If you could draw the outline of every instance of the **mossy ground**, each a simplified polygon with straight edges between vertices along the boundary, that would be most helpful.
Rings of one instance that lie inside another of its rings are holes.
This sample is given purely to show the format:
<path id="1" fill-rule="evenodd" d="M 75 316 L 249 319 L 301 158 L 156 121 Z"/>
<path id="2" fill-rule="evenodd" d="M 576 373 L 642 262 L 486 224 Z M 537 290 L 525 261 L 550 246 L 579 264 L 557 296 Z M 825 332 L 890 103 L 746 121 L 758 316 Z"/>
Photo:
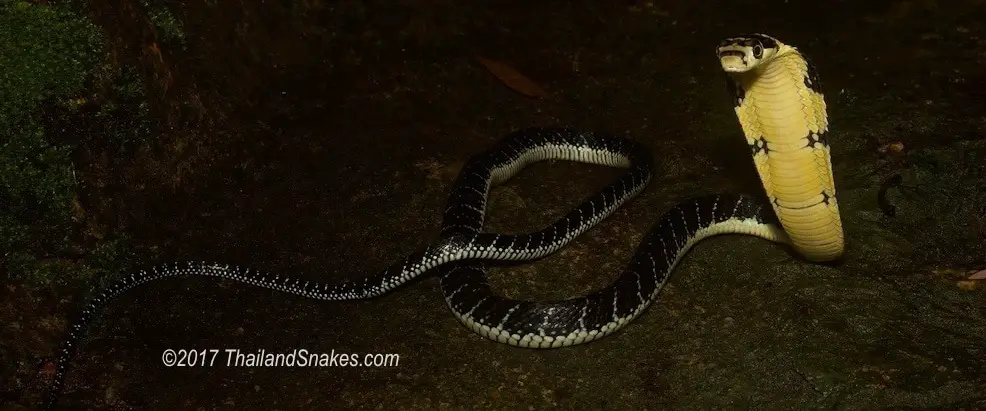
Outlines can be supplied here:
<path id="1" fill-rule="evenodd" d="M 79 4 L 71 2 L 56 5 L 23 1 L 0 2 L 0 107 L 0 203 L 4 207 L 0 217 L 0 275 L 34 286 L 57 284 L 76 286 L 104 278 L 108 273 L 127 268 L 132 261 L 126 234 L 106 227 L 90 212 L 93 206 L 86 197 L 90 186 L 100 186 L 103 182 L 85 173 L 99 167 L 90 163 L 93 154 L 104 156 L 120 155 L 136 148 L 150 134 L 150 122 L 141 78 L 132 67 L 120 64 L 108 50 L 106 34 L 81 14 Z"/>
<path id="2" fill-rule="evenodd" d="M 154 143 L 98 167 L 79 163 L 80 172 L 105 181 L 91 201 L 114 229 L 166 260 L 217 259 L 329 282 L 360 277 L 433 240 L 449 186 L 461 162 L 507 132 L 527 126 L 558 124 L 628 133 L 652 148 L 660 174 L 640 197 L 564 250 L 535 264 L 493 270 L 492 283 L 510 297 L 548 299 L 580 294 L 611 282 L 651 223 L 678 200 L 707 192 L 756 190 L 756 181 L 712 51 L 722 37 L 753 31 L 770 33 L 805 50 L 818 67 L 830 109 L 837 184 L 849 246 L 847 261 L 835 267 L 807 264 L 778 246 L 739 236 L 708 240 L 688 255 L 655 305 L 621 333 L 585 346 L 549 351 L 523 350 L 487 342 L 454 322 L 432 280 L 421 281 L 380 300 L 349 303 L 312 302 L 251 287 L 199 278 L 166 281 L 136 289 L 109 306 L 75 361 L 62 402 L 69 409 L 286 409 L 313 408 L 404 409 L 519 408 L 608 409 L 986 409 L 986 291 L 957 286 L 966 270 L 986 268 L 983 256 L 986 112 L 986 30 L 983 1 L 803 2 L 770 1 L 585 3 L 504 1 L 482 6 L 442 2 L 241 2 L 187 2 L 173 14 L 181 29 L 162 34 L 141 2 L 93 2 L 93 17 L 113 38 L 127 39 L 121 55 L 135 62 L 149 82 L 149 109 L 169 125 Z M 3 355 L 19 365 L 3 378 L 5 396 L 26 407 L 37 405 L 44 386 L 35 376 L 37 358 L 53 355 L 84 292 L 36 291 L 12 282 L 3 291 Z M 490 229 L 516 233 L 547 223 L 613 178 L 619 171 L 573 164 L 536 164 L 492 195 Z M 158 361 L 164 348 L 221 348 L 400 353 L 401 365 L 393 368 L 166 368 Z M 544 100 L 527 99 L 503 86 L 472 58 L 474 54 L 509 63 L 550 92 Z M 884 217 L 876 202 L 879 184 L 899 172 L 905 187 L 888 192 L 898 216 Z M 881 146 L 900 141 L 906 150 L 900 155 L 881 154 Z"/>

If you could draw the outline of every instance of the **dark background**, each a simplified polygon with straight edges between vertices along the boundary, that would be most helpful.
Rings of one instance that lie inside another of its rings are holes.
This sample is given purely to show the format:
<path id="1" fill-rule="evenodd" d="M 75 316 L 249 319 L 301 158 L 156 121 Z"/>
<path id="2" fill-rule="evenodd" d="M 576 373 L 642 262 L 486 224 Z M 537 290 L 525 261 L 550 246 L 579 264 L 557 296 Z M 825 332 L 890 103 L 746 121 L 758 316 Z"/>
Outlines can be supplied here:
<path id="1" fill-rule="evenodd" d="M 140 2 L 92 0 L 91 17 L 115 39 L 114 54 L 141 67 L 160 129 L 159 140 L 140 152 L 80 165 L 81 178 L 105 183 L 90 187 L 84 201 L 111 231 L 130 234 L 141 248 L 157 250 L 162 260 L 216 259 L 327 282 L 359 278 L 434 240 L 449 185 L 463 162 L 509 131 L 535 125 L 563 125 L 628 134 L 650 147 L 659 165 L 656 178 L 642 195 L 568 248 L 535 264 L 493 270 L 491 282 L 512 298 L 557 299 L 585 293 L 612 282 L 645 231 L 674 203 L 691 196 L 719 191 L 757 191 L 757 181 L 713 51 L 720 39 L 749 32 L 764 32 L 802 49 L 816 64 L 828 104 L 837 184 L 849 248 L 846 263 L 833 267 L 807 264 L 777 245 L 737 236 L 708 240 L 687 256 L 654 306 L 621 333 L 584 346 L 544 352 L 487 342 L 456 322 L 431 278 L 375 301 L 335 303 L 314 302 L 253 287 L 201 278 L 161 281 L 126 294 L 110 305 L 77 356 L 61 402 L 66 409 L 666 409 L 889 409 L 914 408 L 986 409 L 986 296 L 981 286 L 957 282 L 985 266 L 983 201 L 986 118 L 986 1 L 625 1 L 621 2 L 513 1 L 184 1 L 168 5 L 184 26 L 184 43 L 163 43 Z M 620 171 L 570 163 L 534 165 L 492 195 L 489 229 L 500 232 L 525 232 L 549 223 L 616 176 Z M 381 353 L 399 353 L 401 365 L 390 368 L 165 368 L 158 359 L 165 348 Z M 6 292 L 18 337 L 8 343 L 18 355 L 18 381 L 29 381 L 37 359 L 53 355 L 87 290 Z M 508 64 L 548 91 L 545 98 L 528 98 L 510 89 L 477 62 L 476 55 Z M 910 191 L 891 191 L 899 216 L 885 217 L 875 202 L 880 183 L 899 172 Z M 36 408 L 45 385 L 34 380 L 16 401 L 2 409 Z M 882 153 L 890 143 L 903 143 L 903 154 Z"/>

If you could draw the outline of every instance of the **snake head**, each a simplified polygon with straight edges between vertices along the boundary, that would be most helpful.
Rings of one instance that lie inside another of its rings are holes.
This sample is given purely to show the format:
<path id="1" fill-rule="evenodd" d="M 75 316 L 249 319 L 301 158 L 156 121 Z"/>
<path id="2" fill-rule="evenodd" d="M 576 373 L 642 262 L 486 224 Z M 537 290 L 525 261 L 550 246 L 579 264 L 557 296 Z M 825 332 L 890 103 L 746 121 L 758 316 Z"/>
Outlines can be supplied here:
<path id="1" fill-rule="evenodd" d="M 722 67 L 728 73 L 740 73 L 747 72 L 767 62 L 779 51 L 781 43 L 773 37 L 762 34 L 748 34 L 741 36 L 725 39 L 718 46 L 716 51 Z"/>

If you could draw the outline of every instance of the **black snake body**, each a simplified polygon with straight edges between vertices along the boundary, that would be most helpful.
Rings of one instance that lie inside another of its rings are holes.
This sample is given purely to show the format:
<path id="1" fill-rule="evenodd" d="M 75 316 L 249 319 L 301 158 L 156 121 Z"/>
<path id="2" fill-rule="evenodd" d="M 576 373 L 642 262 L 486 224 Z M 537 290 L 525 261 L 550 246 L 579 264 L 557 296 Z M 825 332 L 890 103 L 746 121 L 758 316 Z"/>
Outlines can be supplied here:
<path id="1" fill-rule="evenodd" d="M 53 404 L 73 352 L 95 314 L 116 296 L 139 285 L 160 279 L 191 275 L 217 277 L 319 300 L 345 300 L 366 299 L 381 296 L 423 273 L 442 266 L 441 287 L 446 300 L 456 317 L 476 332 L 488 338 L 511 345 L 535 348 L 549 348 L 583 343 L 603 337 L 619 329 L 636 317 L 653 301 L 679 259 L 700 239 L 714 234 L 743 232 L 774 240 L 783 240 L 785 234 L 775 225 L 770 208 L 748 196 L 708 196 L 682 203 L 666 214 L 646 236 L 623 273 L 611 286 L 586 296 L 555 302 L 516 301 L 501 297 L 491 290 L 478 260 L 520 261 L 538 259 L 560 249 L 639 193 L 651 179 L 653 161 L 645 148 L 629 139 L 560 128 L 532 128 L 513 133 L 490 150 L 471 159 L 461 171 L 452 190 L 444 216 L 440 241 L 389 267 L 382 273 L 355 281 L 332 285 L 265 273 L 226 264 L 207 262 L 169 263 L 131 274 L 117 281 L 87 304 L 61 352 L 48 404 Z M 530 163 L 550 159 L 560 159 L 625 168 L 627 172 L 551 225 L 531 234 L 511 235 L 481 233 L 489 188 L 508 179 Z"/>

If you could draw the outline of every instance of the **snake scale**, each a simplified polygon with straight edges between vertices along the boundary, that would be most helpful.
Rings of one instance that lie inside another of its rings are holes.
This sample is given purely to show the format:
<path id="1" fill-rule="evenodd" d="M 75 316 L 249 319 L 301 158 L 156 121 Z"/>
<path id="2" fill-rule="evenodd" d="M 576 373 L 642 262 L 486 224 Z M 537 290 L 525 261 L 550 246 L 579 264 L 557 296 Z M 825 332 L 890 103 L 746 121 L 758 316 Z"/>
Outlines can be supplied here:
<path id="1" fill-rule="evenodd" d="M 491 340 L 519 347 L 548 348 L 576 345 L 596 340 L 619 330 L 643 312 L 653 302 L 681 258 L 702 239 L 719 234 L 747 234 L 790 245 L 809 261 L 833 261 L 843 256 L 844 240 L 835 193 L 829 148 L 824 136 L 827 129 L 826 108 L 815 71 L 798 50 L 764 34 L 752 34 L 723 40 L 716 52 L 735 98 L 735 110 L 769 200 L 769 206 L 752 196 L 727 194 L 698 197 L 680 203 L 664 214 L 643 239 L 621 275 L 609 286 L 585 296 L 558 301 L 518 301 L 502 297 L 489 287 L 483 261 L 532 261 L 555 252 L 611 214 L 644 189 L 651 179 L 654 159 L 644 147 L 628 138 L 563 128 L 529 128 L 512 133 L 485 152 L 470 159 L 461 170 L 449 196 L 438 241 L 390 266 L 384 272 L 333 286 L 212 262 L 185 262 L 160 265 L 122 277 L 87 304 L 61 350 L 45 408 L 54 408 L 71 358 L 93 318 L 111 299 L 136 286 L 160 279 L 193 275 L 217 277 L 320 300 L 351 300 L 378 297 L 427 272 L 437 273 L 446 303 L 458 319 L 475 332 Z M 529 234 L 509 235 L 482 232 L 490 187 L 503 183 L 529 164 L 546 160 L 566 160 L 624 168 L 623 175 L 546 228 Z"/>

